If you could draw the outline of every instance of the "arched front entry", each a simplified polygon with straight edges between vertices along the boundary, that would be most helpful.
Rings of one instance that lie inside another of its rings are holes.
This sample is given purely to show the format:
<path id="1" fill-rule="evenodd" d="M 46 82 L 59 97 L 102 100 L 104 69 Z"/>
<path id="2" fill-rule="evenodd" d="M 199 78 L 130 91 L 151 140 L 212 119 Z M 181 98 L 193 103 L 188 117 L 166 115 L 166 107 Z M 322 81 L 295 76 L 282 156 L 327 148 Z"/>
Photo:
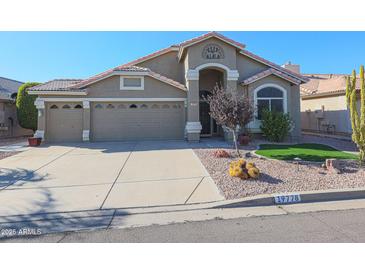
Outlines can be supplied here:
<path id="1" fill-rule="evenodd" d="M 205 100 L 206 96 L 210 94 L 215 87 L 217 85 L 225 87 L 225 72 L 220 69 L 212 68 L 207 68 L 199 71 L 199 117 L 202 128 L 201 132 L 201 136 L 204 137 L 219 136 L 217 135 L 223 134 L 222 131 L 216 123 L 214 119 L 209 114 L 210 110 L 209 105 Z"/>
<path id="2" fill-rule="evenodd" d="M 187 120 L 185 130 L 186 136 L 189 141 L 199 141 L 201 135 L 206 136 L 211 136 L 216 134 L 220 135 L 219 126 L 217 131 L 215 125 L 210 119 L 209 110 L 206 105 L 203 106 L 201 100 L 202 94 L 205 92 L 210 92 L 218 81 L 225 87 L 236 89 L 237 87 L 237 81 L 239 77 L 238 71 L 219 63 L 206 63 L 200 65 L 193 69 L 189 69 L 186 73 L 186 82 L 188 90 L 187 111 Z"/>

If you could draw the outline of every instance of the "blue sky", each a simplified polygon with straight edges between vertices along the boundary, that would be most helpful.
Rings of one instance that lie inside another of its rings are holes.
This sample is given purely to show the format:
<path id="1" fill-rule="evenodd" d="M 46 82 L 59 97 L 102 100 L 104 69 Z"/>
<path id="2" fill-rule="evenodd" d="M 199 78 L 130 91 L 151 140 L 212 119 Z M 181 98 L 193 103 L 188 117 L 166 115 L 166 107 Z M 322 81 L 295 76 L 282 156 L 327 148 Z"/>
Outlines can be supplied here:
<path id="1" fill-rule="evenodd" d="M 206 32 L 0 32 L 0 76 L 23 81 L 37 81 L 41 82 L 57 78 L 86 78 L 110 68 L 127 62 L 173 44 L 201 35 Z M 350 73 L 353 68 L 359 69 L 360 64 L 365 64 L 365 32 L 244 32 L 220 32 L 235 40 L 245 44 L 248 50 L 278 64 L 282 64 L 289 60 L 300 65 L 303 73 Z"/>

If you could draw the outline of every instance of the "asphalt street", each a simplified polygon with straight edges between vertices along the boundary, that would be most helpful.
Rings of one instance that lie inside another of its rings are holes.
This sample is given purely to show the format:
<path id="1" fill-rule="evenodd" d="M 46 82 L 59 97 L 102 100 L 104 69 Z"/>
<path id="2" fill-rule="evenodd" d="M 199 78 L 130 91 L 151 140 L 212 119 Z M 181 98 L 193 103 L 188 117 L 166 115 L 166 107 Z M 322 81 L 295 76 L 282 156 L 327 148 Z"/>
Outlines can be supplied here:
<path id="1" fill-rule="evenodd" d="M 107 229 L 91 231 L 58 233 L 24 238 L 25 237 L 2 239 L 0 242 L 126 242 L 130 243 L 139 242 L 153 242 L 157 243 L 172 242 L 186 242 L 190 243 L 209 242 L 316 242 L 365 242 L 365 209 L 329 211 L 259 217 L 249 217 L 225 220 L 217 219 L 213 220 L 164 225 L 155 225 L 135 228 L 117 229 Z"/>

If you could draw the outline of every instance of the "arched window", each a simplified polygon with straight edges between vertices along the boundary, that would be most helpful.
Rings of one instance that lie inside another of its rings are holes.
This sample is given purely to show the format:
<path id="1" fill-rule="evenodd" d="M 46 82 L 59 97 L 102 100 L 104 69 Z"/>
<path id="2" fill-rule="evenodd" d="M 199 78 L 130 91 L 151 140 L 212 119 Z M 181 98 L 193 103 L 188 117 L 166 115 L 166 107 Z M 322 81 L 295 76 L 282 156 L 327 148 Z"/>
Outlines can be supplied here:
<path id="1" fill-rule="evenodd" d="M 128 107 L 132 109 L 133 107 L 133 109 L 138 107 L 136 106 L 138 105 L 132 104 Z"/>
<path id="2" fill-rule="evenodd" d="M 169 105 L 165 104 L 161 107 L 164 109 L 169 109 L 171 107 Z"/>
<path id="3" fill-rule="evenodd" d="M 95 109 L 101 109 L 104 107 L 100 104 L 96 104 L 95 107 Z"/>
<path id="4" fill-rule="evenodd" d="M 106 108 L 109 109 L 114 109 L 115 108 L 113 104 L 108 104 Z"/>
<path id="5" fill-rule="evenodd" d="M 153 104 L 151 108 L 154 109 L 159 109 L 159 105 L 155 104 Z"/>
<path id="6" fill-rule="evenodd" d="M 276 86 L 264 86 L 266 87 L 259 88 L 256 90 L 255 97 L 256 101 L 255 103 L 257 110 L 257 119 L 260 120 L 262 119 L 262 115 L 264 110 L 266 109 L 270 111 L 285 112 L 286 110 L 285 103 L 286 97 L 286 93 L 284 89 Z"/>
<path id="7" fill-rule="evenodd" d="M 71 108 L 70 105 L 66 104 L 65 106 L 64 104 L 62 108 L 65 109 L 70 109 Z"/>
<path id="8" fill-rule="evenodd" d="M 126 109 L 126 106 L 123 104 L 119 104 L 118 107 L 118 109 Z"/>
<path id="9" fill-rule="evenodd" d="M 147 109 L 149 107 L 145 104 L 143 104 L 139 107 L 142 109 Z"/>
<path id="10" fill-rule="evenodd" d="M 49 108 L 52 109 L 58 109 L 58 106 L 57 105 L 53 105 Z"/>
<path id="11" fill-rule="evenodd" d="M 82 109 L 83 107 L 79 104 L 78 104 L 73 108 L 78 109 Z"/>

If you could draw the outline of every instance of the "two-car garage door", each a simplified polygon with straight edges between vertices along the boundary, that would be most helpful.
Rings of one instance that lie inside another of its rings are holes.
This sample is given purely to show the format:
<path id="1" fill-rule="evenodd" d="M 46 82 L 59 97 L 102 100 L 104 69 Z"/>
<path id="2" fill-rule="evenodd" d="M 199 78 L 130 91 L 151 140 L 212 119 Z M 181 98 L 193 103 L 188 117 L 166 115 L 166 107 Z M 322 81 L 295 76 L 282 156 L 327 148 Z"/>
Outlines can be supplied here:
<path id="1" fill-rule="evenodd" d="M 185 115 L 184 102 L 95 102 L 90 105 L 90 136 L 92 141 L 117 141 L 140 140 L 171 139 L 183 139 L 184 135 Z M 46 134 L 46 142 L 78 142 L 82 141 L 83 122 L 84 117 L 83 112 L 82 103 L 50 103 L 47 107 Z"/>
<path id="2" fill-rule="evenodd" d="M 113 102 L 93 103 L 91 107 L 91 140 L 97 141 L 132 140 L 176 139 L 182 139 L 184 135 L 184 106 L 183 102 L 141 102 L 129 103 L 121 102 L 117 103 Z"/>
<path id="3" fill-rule="evenodd" d="M 116 141 L 170 139 L 183 139 L 184 135 L 185 115 L 183 102 L 95 102 L 90 105 L 90 135 L 92 141 Z M 82 103 L 49 103 L 47 109 L 46 142 L 78 142 L 82 141 L 83 122 L 84 117 L 83 112 Z"/>

